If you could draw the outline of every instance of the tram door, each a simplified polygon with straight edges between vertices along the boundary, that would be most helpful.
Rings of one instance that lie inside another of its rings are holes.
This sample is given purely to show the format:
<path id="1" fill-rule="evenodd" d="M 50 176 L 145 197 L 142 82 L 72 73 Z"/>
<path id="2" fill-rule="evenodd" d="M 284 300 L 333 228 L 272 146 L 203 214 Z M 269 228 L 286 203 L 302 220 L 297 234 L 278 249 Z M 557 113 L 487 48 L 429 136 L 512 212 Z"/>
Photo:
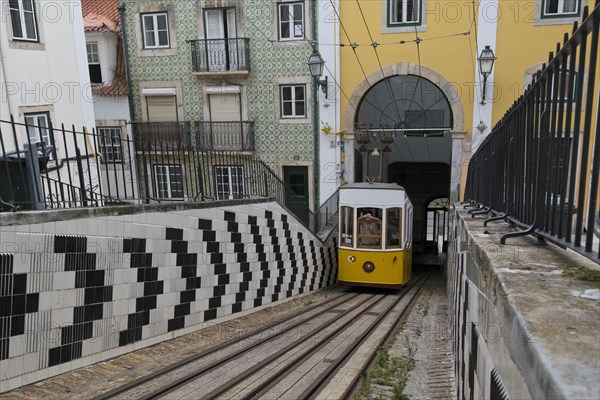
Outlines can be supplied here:
<path id="1" fill-rule="evenodd" d="M 308 207 L 309 203 L 308 169 L 309 168 L 305 166 L 283 166 L 284 179 L 284 183 L 291 188 L 291 193 L 286 191 L 285 205 L 291 211 L 303 222 L 308 225 L 309 221 Z"/>
<path id="2" fill-rule="evenodd" d="M 447 209 L 433 209 L 429 208 L 427 212 L 426 239 L 425 248 L 425 253 L 434 254 L 438 254 L 441 252 L 445 253 L 447 251 L 448 229 L 448 213 Z"/>

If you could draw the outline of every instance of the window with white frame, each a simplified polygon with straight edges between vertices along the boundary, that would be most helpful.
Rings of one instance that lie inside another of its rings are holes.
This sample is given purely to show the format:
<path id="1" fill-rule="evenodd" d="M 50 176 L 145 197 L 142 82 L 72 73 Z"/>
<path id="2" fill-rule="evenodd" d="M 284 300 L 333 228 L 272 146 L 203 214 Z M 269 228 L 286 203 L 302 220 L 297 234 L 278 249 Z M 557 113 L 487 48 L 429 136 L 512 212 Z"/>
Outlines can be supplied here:
<path id="1" fill-rule="evenodd" d="M 388 26 L 392 27 L 395 26 L 412 26 L 421 24 L 421 6 L 422 0 L 388 0 Z"/>
<path id="2" fill-rule="evenodd" d="M 88 64 L 90 79 L 91 83 L 100 84 L 103 82 L 102 77 L 98 46 L 98 42 L 87 42 L 86 45 Z"/>
<path id="3" fill-rule="evenodd" d="M 118 163 L 123 162 L 121 135 L 121 127 L 98 127 L 98 134 L 103 162 L 112 163 Z"/>
<path id="4" fill-rule="evenodd" d="M 214 175 L 216 190 L 216 195 L 217 199 L 236 199 L 244 197 L 244 167 L 239 165 L 216 165 L 214 168 Z"/>
<path id="5" fill-rule="evenodd" d="M 178 164 L 154 164 L 154 171 L 155 193 L 158 199 L 184 199 L 183 174 L 182 166 Z"/>
<path id="6" fill-rule="evenodd" d="M 48 112 L 42 112 L 40 113 L 29 113 L 24 115 L 24 118 L 28 137 L 31 144 L 38 143 L 43 143 L 43 146 L 54 146 L 50 132 L 50 118 Z M 52 158 L 52 153 L 50 153 L 50 157 Z"/>
<path id="7" fill-rule="evenodd" d="M 9 0 L 8 5 L 8 9 L 10 14 L 12 35 L 13 40 L 33 41 L 38 42 L 38 35 L 36 21 L 35 5 L 34 0 Z"/>
<path id="8" fill-rule="evenodd" d="M 40 113 L 29 113 L 24 115 L 28 136 L 31 143 L 37 143 L 42 142 L 46 145 L 52 145 L 51 140 L 49 128 L 49 113 L 45 112 Z"/>
<path id="9" fill-rule="evenodd" d="M 279 40 L 285 41 L 286 40 L 295 40 L 304 38 L 304 2 L 297 2 L 295 3 L 282 3 L 278 4 L 278 22 Z"/>
<path id="10" fill-rule="evenodd" d="M 280 85 L 280 92 L 281 118 L 306 118 L 306 98 L 305 94 L 306 90 L 306 85 Z"/>
<path id="11" fill-rule="evenodd" d="M 563 17 L 578 16 L 580 9 L 580 0 L 543 0 L 542 9 L 542 18 L 554 18 Z"/>
<path id="12" fill-rule="evenodd" d="M 169 48 L 170 46 L 169 38 L 168 17 L 167 12 L 162 12 L 158 13 L 149 13 L 141 15 L 142 22 L 143 44 L 143 48 L 148 49 Z"/>

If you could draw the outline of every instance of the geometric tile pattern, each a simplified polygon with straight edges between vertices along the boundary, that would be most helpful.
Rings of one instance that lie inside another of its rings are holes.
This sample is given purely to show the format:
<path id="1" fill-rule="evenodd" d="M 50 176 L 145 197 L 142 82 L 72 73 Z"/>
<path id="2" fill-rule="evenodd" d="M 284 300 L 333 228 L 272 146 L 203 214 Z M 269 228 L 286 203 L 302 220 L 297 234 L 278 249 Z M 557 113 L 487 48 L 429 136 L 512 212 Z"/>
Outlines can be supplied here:
<path id="1" fill-rule="evenodd" d="M 101 217 L 44 224 L 3 227 L 0 245 L 0 392 L 15 387 L 132 350 L 131 343 L 142 347 L 183 333 L 183 328 L 200 329 L 205 322 L 267 304 L 335 283 L 336 269 L 335 249 L 324 245 L 275 202 L 230 207 Z M 67 232 L 78 232 L 79 236 L 68 236 Z"/>
<path id="2" fill-rule="evenodd" d="M 280 42 L 273 40 L 273 32 L 277 23 L 273 16 L 273 2 L 264 0 L 248 0 L 238 1 L 206 2 L 207 7 L 226 7 L 238 5 L 243 8 L 235 13 L 239 23 L 238 36 L 249 38 L 250 69 L 248 76 L 219 76 L 199 77 L 192 74 L 191 46 L 184 41 L 197 39 L 199 30 L 198 22 L 202 17 L 199 7 L 200 1 L 174 1 L 156 2 L 136 0 L 126 2 L 125 18 L 129 55 L 130 80 L 134 106 L 133 120 L 142 121 L 142 104 L 140 96 L 140 81 L 180 81 L 182 86 L 184 115 L 179 116 L 180 121 L 200 121 L 204 119 L 204 110 L 209 106 L 204 102 L 203 88 L 204 84 L 219 85 L 223 82 L 243 86 L 247 96 L 241 100 L 247 107 L 247 120 L 255 123 L 256 156 L 277 172 L 279 160 L 295 160 L 308 161 L 313 160 L 313 123 L 310 119 L 299 123 L 281 123 L 279 119 L 280 109 L 278 85 L 281 78 L 287 83 L 304 82 L 310 75 L 306 62 L 313 50 L 308 41 Z M 160 3 L 173 5 L 176 32 L 168 32 L 176 36 L 177 46 L 176 55 L 135 57 L 138 46 L 134 29 L 140 17 L 136 10 L 136 4 Z M 312 87 L 308 84 L 306 90 L 307 108 L 312 108 Z M 309 11 L 305 17 L 305 28 L 311 24 Z M 309 7 L 316 7 L 316 3 L 310 2 Z"/>

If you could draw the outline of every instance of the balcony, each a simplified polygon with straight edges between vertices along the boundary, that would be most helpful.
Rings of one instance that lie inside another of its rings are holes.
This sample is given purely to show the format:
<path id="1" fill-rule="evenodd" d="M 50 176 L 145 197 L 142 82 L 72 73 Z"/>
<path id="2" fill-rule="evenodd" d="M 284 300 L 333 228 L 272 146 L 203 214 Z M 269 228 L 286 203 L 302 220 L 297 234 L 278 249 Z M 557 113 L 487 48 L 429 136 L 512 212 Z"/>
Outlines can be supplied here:
<path id="1" fill-rule="evenodd" d="M 255 151 L 254 134 L 254 122 L 243 121 L 241 122 L 208 122 L 195 122 L 196 136 L 196 142 L 197 146 L 204 150 L 242 151 Z"/>
<path id="2" fill-rule="evenodd" d="M 191 126 L 190 122 L 133 122 L 133 129 L 137 150 L 164 150 L 174 148 L 185 147 L 191 145 Z"/>
<path id="3" fill-rule="evenodd" d="M 201 39 L 189 41 L 191 47 L 193 71 L 195 75 L 233 74 L 244 75 L 249 73 L 249 38 L 233 38 L 231 39 Z"/>
<path id="4" fill-rule="evenodd" d="M 254 123 L 246 121 L 216 122 L 206 121 L 186 121 L 184 122 L 136 122 L 132 124 L 135 137 L 136 149 L 140 151 L 169 151 L 193 147 L 202 150 L 235 151 L 255 151 L 254 136 Z"/>

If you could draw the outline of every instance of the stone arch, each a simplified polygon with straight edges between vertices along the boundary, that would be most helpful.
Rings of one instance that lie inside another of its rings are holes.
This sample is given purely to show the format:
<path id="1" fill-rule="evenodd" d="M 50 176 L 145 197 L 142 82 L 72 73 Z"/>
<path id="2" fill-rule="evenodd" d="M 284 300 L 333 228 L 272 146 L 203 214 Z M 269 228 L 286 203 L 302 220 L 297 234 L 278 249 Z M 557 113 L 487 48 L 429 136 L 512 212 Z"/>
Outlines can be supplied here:
<path id="1" fill-rule="evenodd" d="M 386 78 L 399 75 L 419 75 L 437 85 L 447 97 L 452 113 L 452 163 L 451 167 L 462 171 L 462 156 L 463 142 L 466 132 L 464 126 L 464 112 L 460 97 L 454 86 L 445 78 L 441 74 L 430 68 L 407 62 L 403 62 L 389 65 L 371 74 L 360 82 L 353 92 L 346 107 L 344 117 L 343 126 L 347 133 L 346 146 L 345 175 L 350 178 L 354 176 L 354 152 L 355 146 L 354 135 L 356 115 L 361 101 L 370 88 L 378 82 Z M 451 201 L 459 200 L 460 179 L 452 179 L 450 191 Z"/>

